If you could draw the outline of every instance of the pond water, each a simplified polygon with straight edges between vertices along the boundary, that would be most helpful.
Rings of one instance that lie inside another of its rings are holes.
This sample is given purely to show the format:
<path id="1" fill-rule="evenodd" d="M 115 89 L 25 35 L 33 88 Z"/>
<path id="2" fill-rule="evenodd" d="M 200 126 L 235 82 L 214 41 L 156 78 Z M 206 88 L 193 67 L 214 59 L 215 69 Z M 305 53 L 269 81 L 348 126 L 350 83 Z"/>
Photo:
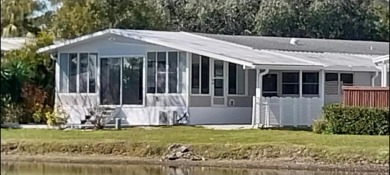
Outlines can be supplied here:
<path id="1" fill-rule="evenodd" d="M 304 171 L 282 170 L 245 169 L 210 168 L 194 167 L 181 167 L 179 168 L 163 166 L 135 165 L 95 165 L 73 164 L 53 164 L 31 163 L 8 163 L 2 162 L 1 167 L 1 175 L 368 175 L 381 174 L 379 173 L 367 173 L 345 172 L 319 171 Z"/>

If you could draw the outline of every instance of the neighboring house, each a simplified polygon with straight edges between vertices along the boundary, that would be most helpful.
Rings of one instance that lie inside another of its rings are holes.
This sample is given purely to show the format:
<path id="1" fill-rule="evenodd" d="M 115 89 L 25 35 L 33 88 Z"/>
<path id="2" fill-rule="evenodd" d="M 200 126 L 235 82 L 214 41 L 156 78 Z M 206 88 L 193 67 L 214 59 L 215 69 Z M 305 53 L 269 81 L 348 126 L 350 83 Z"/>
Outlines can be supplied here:
<path id="1" fill-rule="evenodd" d="M 1 51 L 5 51 L 16 50 L 22 48 L 26 43 L 26 38 L 20 37 L 1 37 Z"/>
<path id="2" fill-rule="evenodd" d="M 169 123 L 176 114 L 179 119 L 187 113 L 189 117 L 188 124 L 261 124 L 283 126 L 311 125 L 314 119 L 320 117 L 322 107 L 326 104 L 341 101 L 341 85 L 380 85 L 380 75 L 376 74 L 379 70 L 372 61 L 372 59 L 389 53 L 389 43 L 383 42 L 351 41 L 316 39 L 299 39 L 268 37 L 215 35 L 178 32 L 109 29 L 42 48 L 38 51 L 56 55 L 56 105 L 60 105 L 71 117 L 69 122 L 79 123 L 88 112 L 88 108 L 95 106 L 103 106 L 111 108 L 111 118 L 122 118 L 126 125 L 157 125 Z"/>
<path id="3" fill-rule="evenodd" d="M 26 43 L 26 38 L 20 37 L 1 37 L 1 56 L 3 56 L 3 53 L 8 51 L 15 50 L 22 48 Z"/>
<path id="4" fill-rule="evenodd" d="M 380 69 L 381 73 L 381 85 L 382 87 L 386 87 L 389 86 L 389 82 L 388 80 L 389 74 L 386 72 L 389 72 L 389 55 L 385 55 L 383 56 L 377 57 L 373 59 L 374 64 Z"/>

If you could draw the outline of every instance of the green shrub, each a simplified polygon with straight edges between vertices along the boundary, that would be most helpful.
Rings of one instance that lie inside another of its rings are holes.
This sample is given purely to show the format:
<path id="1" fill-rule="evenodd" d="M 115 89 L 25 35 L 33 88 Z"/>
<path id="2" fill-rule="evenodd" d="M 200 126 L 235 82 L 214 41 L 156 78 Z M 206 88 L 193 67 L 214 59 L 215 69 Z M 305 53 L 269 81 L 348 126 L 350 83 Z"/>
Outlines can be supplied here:
<path id="1" fill-rule="evenodd" d="M 331 104 L 323 107 L 323 121 L 315 123 L 316 126 L 313 126 L 313 132 L 315 127 L 316 128 L 315 132 L 320 133 L 328 132 L 334 134 L 344 134 L 367 135 L 389 135 L 389 109 L 385 108 L 358 107 L 346 106 L 339 104 Z"/>
<path id="2" fill-rule="evenodd" d="M 315 120 L 312 127 L 312 131 L 315 133 L 322 134 L 322 133 L 326 133 L 327 121 L 324 119 L 323 118 Z"/>

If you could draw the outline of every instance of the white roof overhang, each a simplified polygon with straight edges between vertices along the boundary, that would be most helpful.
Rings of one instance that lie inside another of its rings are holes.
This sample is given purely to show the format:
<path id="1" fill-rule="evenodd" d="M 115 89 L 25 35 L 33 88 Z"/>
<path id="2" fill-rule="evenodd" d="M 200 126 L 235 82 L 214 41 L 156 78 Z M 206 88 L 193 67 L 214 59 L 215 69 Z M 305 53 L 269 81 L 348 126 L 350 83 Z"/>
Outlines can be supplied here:
<path id="1" fill-rule="evenodd" d="M 7 51 L 16 50 L 22 48 L 26 43 L 26 38 L 3 38 L 2 36 L 1 41 L 1 51 Z"/>
<path id="2" fill-rule="evenodd" d="M 373 64 L 372 59 L 377 56 L 371 55 L 352 54 L 340 53 L 322 53 L 308 52 L 286 51 L 273 51 L 277 52 L 292 56 L 297 57 L 304 60 L 318 63 L 324 65 L 324 70 L 333 71 L 358 71 L 369 72 L 378 71 L 378 68 Z"/>
<path id="3" fill-rule="evenodd" d="M 384 62 L 388 64 L 389 62 L 389 55 L 384 55 L 382 56 L 376 57 L 371 60 L 375 63 L 375 64 Z"/>
<path id="4" fill-rule="evenodd" d="M 263 50 L 259 50 L 249 47 L 224 41 L 209 38 L 184 32 L 168 32 L 158 31 L 136 30 L 107 29 L 99 32 L 73 39 L 39 49 L 38 52 L 56 52 L 59 48 L 78 43 L 88 40 L 92 38 L 96 38 L 108 34 L 133 39 L 145 42 L 188 52 L 202 55 L 217 59 L 239 64 L 250 68 L 254 68 L 258 65 L 290 66 L 322 66 L 322 65 L 314 62 L 303 60 L 299 58 Z"/>
<path id="5" fill-rule="evenodd" d="M 100 38 L 101 36 L 110 35 L 133 39 L 178 50 L 180 50 L 234 63 L 242 65 L 248 68 L 258 68 L 262 69 L 266 68 L 284 70 L 317 70 L 321 69 L 337 71 L 376 71 L 378 70 L 371 60 L 376 56 L 333 53 L 323 53 L 301 52 L 286 51 L 266 50 L 258 50 L 250 47 L 197 35 L 184 32 L 172 32 L 158 31 L 136 30 L 108 29 L 99 32 L 69 40 L 39 49 L 38 52 L 56 52 L 59 48 L 78 43 L 86 42 L 87 40 Z"/>

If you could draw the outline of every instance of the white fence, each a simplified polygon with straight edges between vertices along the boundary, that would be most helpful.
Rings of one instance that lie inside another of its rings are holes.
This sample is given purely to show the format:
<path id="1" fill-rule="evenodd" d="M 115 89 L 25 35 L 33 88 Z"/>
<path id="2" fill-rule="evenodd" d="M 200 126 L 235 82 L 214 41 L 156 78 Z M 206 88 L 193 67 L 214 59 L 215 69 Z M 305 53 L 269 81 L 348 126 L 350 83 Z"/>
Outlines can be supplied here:
<path id="1" fill-rule="evenodd" d="M 261 104 L 260 117 L 260 124 L 264 124 L 266 126 L 280 126 L 278 127 L 287 126 L 311 126 L 314 120 L 319 118 L 321 115 L 322 103 L 322 99 L 317 97 L 309 98 L 296 98 L 286 97 L 282 98 L 276 97 L 272 97 L 270 98 L 262 98 L 262 100 L 256 100 L 258 102 Z M 255 96 L 253 100 L 255 101 Z M 254 110 L 255 112 L 259 110 Z"/>

